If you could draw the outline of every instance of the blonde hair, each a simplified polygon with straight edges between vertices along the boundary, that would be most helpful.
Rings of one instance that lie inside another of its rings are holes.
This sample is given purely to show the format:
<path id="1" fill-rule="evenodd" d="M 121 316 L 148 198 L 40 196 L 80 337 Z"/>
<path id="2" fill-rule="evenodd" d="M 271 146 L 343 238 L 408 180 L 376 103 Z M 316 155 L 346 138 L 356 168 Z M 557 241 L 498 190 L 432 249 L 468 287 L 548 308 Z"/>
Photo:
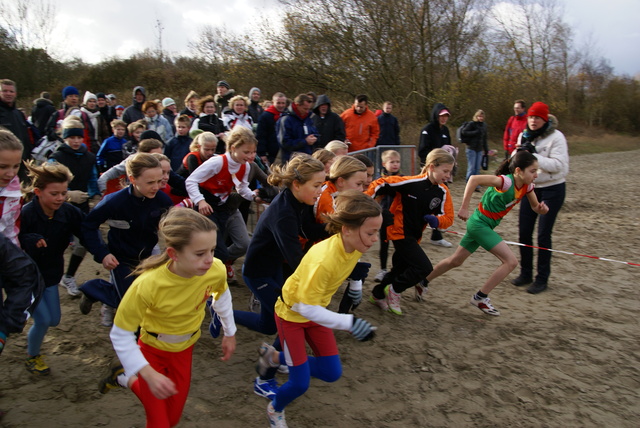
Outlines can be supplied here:
<path id="1" fill-rule="evenodd" d="M 257 140 L 252 130 L 249 129 L 243 126 L 236 126 L 229 134 L 226 141 L 226 149 L 228 152 L 232 148 L 237 148 L 242 146 L 246 144 L 252 144 L 257 146 Z"/>
<path id="2" fill-rule="evenodd" d="M 401 159 L 401 157 L 400 153 L 394 150 L 385 150 L 381 155 L 381 160 L 384 164 L 385 163 L 393 158 L 396 158 Z"/>
<path id="3" fill-rule="evenodd" d="M 36 165 L 34 161 L 30 160 L 24 164 L 28 170 L 28 175 L 31 179 L 31 183 L 29 187 L 24 190 L 27 192 L 31 192 L 37 188 L 41 190 L 45 189 L 48 184 L 55 183 L 68 183 L 72 181 L 73 175 L 67 166 L 54 161 L 46 162 L 41 165 Z"/>
<path id="4" fill-rule="evenodd" d="M 325 147 L 325 149 L 330 151 L 334 153 L 338 150 L 348 150 L 348 145 L 345 143 L 339 140 L 333 140 L 328 143 Z"/>
<path id="5" fill-rule="evenodd" d="M 77 128 L 84 129 L 84 124 L 80 118 L 74 115 L 70 115 L 65 118 L 64 119 L 62 123 L 62 128 L 64 129 L 68 129 Z"/>
<path id="6" fill-rule="evenodd" d="M 190 151 L 198 151 L 204 143 L 209 142 L 214 142 L 218 144 L 219 140 L 216 135 L 209 131 L 205 131 L 197 135 L 192 142 L 189 147 Z"/>
<path id="7" fill-rule="evenodd" d="M 324 172 L 324 164 L 320 161 L 307 154 L 302 153 L 298 153 L 291 158 L 285 165 L 273 165 L 271 174 L 268 177 L 268 183 L 274 186 L 278 186 L 290 188 L 294 181 L 298 181 L 301 185 L 311 180 L 313 175 L 319 172 Z"/>
<path id="8" fill-rule="evenodd" d="M 443 149 L 438 148 L 433 150 L 427 155 L 425 164 L 421 171 L 421 174 L 424 174 L 428 172 L 428 167 L 433 164 L 436 167 L 445 164 L 451 165 L 455 164 L 455 159 L 450 153 Z"/>
<path id="9" fill-rule="evenodd" d="M 242 100 L 247 108 L 249 105 L 249 99 L 246 97 L 242 95 L 236 95 L 229 100 L 228 105 L 231 110 L 233 110 L 233 107 L 235 103 Z"/>
<path id="10" fill-rule="evenodd" d="M 146 131 L 147 125 L 147 124 L 145 120 L 140 120 L 131 123 L 127 126 L 127 130 L 130 135 L 132 135 L 136 130 L 141 128 Z"/>
<path id="11" fill-rule="evenodd" d="M 478 116 L 483 115 L 481 116 L 486 116 L 484 111 L 480 109 L 475 112 L 475 113 L 472 120 L 477 122 L 477 120 Z"/>
<path id="12" fill-rule="evenodd" d="M 159 254 L 151 256 L 141 262 L 132 273 L 132 275 L 139 275 L 145 271 L 159 267 L 167 263 L 170 259 L 167 253 L 166 248 L 170 247 L 179 252 L 189 245 L 194 234 L 200 232 L 218 231 L 215 223 L 210 219 L 194 210 L 187 208 L 172 208 L 160 219 L 158 234 L 161 242 L 165 243 L 165 249 Z"/>
<path id="13" fill-rule="evenodd" d="M 374 199 L 362 192 L 355 190 L 346 190 L 339 193 L 335 200 L 335 209 L 334 213 L 323 215 L 326 225 L 326 229 L 330 234 L 339 233 L 343 227 L 354 229 L 359 228 L 367 218 L 376 217 L 382 214 L 381 207 Z"/>
<path id="14" fill-rule="evenodd" d="M 318 159 L 320 161 L 324 164 L 332 160 L 336 157 L 335 153 L 325 149 L 319 149 L 314 152 L 313 152 L 312 156 L 314 159 Z"/>
<path id="15" fill-rule="evenodd" d="M 174 125 L 176 125 L 176 126 L 181 123 L 186 124 L 189 126 L 191 125 L 191 118 L 187 115 L 186 114 L 182 114 L 182 115 L 177 116 L 174 121 Z"/>
<path id="16" fill-rule="evenodd" d="M 329 174 L 329 181 L 335 182 L 339 178 L 348 179 L 357 172 L 367 172 L 367 167 L 361 161 L 351 156 L 340 156 L 333 164 L 330 169 Z"/>
<path id="17" fill-rule="evenodd" d="M 160 162 L 152 154 L 148 153 L 137 153 L 128 158 L 126 164 L 126 168 L 127 176 L 132 176 L 136 178 L 140 176 L 146 169 L 157 168 L 161 168 Z"/>
<path id="18" fill-rule="evenodd" d="M 196 98 L 200 98 L 198 94 L 195 91 L 191 90 L 186 97 L 184 101 L 186 107 L 187 103 L 188 105 L 189 100 L 195 97 Z"/>
<path id="19" fill-rule="evenodd" d="M 139 142 L 138 148 L 138 152 L 143 153 L 149 153 L 150 151 L 154 149 L 163 148 L 164 146 L 162 142 L 156 139 L 151 138 L 147 138 Z"/>
<path id="20" fill-rule="evenodd" d="M 197 105 L 197 112 L 199 113 L 203 113 L 204 108 L 207 103 L 213 103 L 214 109 L 215 110 L 217 110 L 217 108 L 215 100 L 213 96 L 212 95 L 208 95 L 204 97 L 199 99 Z"/>
<path id="21" fill-rule="evenodd" d="M 170 162 L 170 159 L 165 155 L 161 153 L 149 153 L 160 162 L 165 161 Z"/>
<path id="22" fill-rule="evenodd" d="M 18 138 L 11 132 L 5 128 L 0 127 L 0 151 L 23 151 L 24 147 Z"/>
<path id="23" fill-rule="evenodd" d="M 119 119 L 115 119 L 111 121 L 110 125 L 112 129 L 114 129 L 119 126 L 123 127 L 123 128 L 127 129 L 127 124 L 123 121 Z"/>

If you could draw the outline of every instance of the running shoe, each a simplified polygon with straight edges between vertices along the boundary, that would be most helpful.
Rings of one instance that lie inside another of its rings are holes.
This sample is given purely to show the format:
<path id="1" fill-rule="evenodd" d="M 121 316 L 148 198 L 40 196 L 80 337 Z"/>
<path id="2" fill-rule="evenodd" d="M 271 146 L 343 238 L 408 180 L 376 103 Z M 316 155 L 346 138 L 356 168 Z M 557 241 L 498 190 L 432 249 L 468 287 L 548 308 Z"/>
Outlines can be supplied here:
<path id="1" fill-rule="evenodd" d="M 274 368 L 280 366 L 279 362 L 275 364 L 272 359 L 272 354 L 277 352 L 275 348 L 267 343 L 263 342 L 258 351 L 259 355 L 259 359 L 256 368 L 257 371 L 260 376 L 266 376 L 267 372 L 270 368 Z"/>
<path id="2" fill-rule="evenodd" d="M 256 297 L 253 293 L 252 293 L 249 299 L 249 311 L 255 313 L 261 313 L 261 303 Z"/>
<path id="3" fill-rule="evenodd" d="M 234 282 L 235 280 L 235 272 L 232 266 L 232 263 L 230 262 L 225 263 L 225 264 L 227 275 L 227 281 L 230 282 Z"/>
<path id="4" fill-rule="evenodd" d="M 426 285 L 424 279 L 417 284 L 415 286 L 415 297 L 416 301 L 421 302 L 424 300 L 425 296 L 428 291 L 428 286 Z"/>
<path id="5" fill-rule="evenodd" d="M 118 376 L 124 374 L 124 367 L 117 361 L 112 363 L 109 369 L 108 375 L 101 379 L 99 383 L 99 392 L 104 395 L 112 389 L 120 388 L 124 388 L 118 381 Z"/>
<path id="6" fill-rule="evenodd" d="M 266 398 L 272 400 L 274 399 L 278 389 L 278 385 L 275 379 L 264 380 L 257 376 L 254 382 L 254 392 L 255 394 Z"/>
<path id="7" fill-rule="evenodd" d="M 276 412 L 273 406 L 272 402 L 269 402 L 267 409 L 267 416 L 270 423 L 270 427 L 275 428 L 288 428 L 285 418 L 284 409 L 280 412 Z"/>
<path id="8" fill-rule="evenodd" d="M 376 305 L 384 312 L 390 311 L 389 310 L 389 306 L 387 302 L 386 298 L 380 299 L 375 298 L 372 294 L 369 299 L 369 302 Z"/>
<path id="9" fill-rule="evenodd" d="M 34 356 L 29 357 L 25 360 L 25 364 L 26 368 L 30 373 L 40 375 L 47 375 L 50 373 L 50 369 L 44 361 L 43 356 L 39 354 Z"/>
<path id="10" fill-rule="evenodd" d="M 93 303 L 96 301 L 92 299 L 85 294 L 83 293 L 81 299 L 79 303 L 80 312 L 85 315 L 89 314 L 92 308 Z"/>
<path id="11" fill-rule="evenodd" d="M 386 299 L 389 307 L 388 311 L 397 315 L 402 315 L 402 310 L 400 306 L 401 296 L 400 294 L 395 292 L 391 284 L 385 287 L 385 291 Z"/>
<path id="12" fill-rule="evenodd" d="M 115 309 L 105 304 L 103 304 L 101 308 L 101 322 L 100 324 L 105 327 L 112 327 L 113 325 L 113 321 L 115 313 Z"/>
<path id="13" fill-rule="evenodd" d="M 69 276 L 65 274 L 62 278 L 59 284 L 64 287 L 69 295 L 73 297 L 80 297 L 81 292 L 78 288 L 77 284 L 74 276 Z"/>
<path id="14" fill-rule="evenodd" d="M 374 281 L 377 282 L 381 282 L 384 277 L 388 272 L 388 270 L 387 269 L 383 269 L 379 271 L 374 278 Z"/>
<path id="15" fill-rule="evenodd" d="M 491 315 L 495 316 L 499 316 L 500 312 L 490 303 L 490 298 L 488 297 L 480 300 L 476 300 L 474 295 L 471 299 L 470 304 L 477 307 L 485 313 Z"/>
<path id="16" fill-rule="evenodd" d="M 446 248 L 452 247 L 452 244 L 448 241 L 444 239 L 439 239 L 441 240 L 430 240 L 430 243 L 435 246 L 447 247 Z"/>

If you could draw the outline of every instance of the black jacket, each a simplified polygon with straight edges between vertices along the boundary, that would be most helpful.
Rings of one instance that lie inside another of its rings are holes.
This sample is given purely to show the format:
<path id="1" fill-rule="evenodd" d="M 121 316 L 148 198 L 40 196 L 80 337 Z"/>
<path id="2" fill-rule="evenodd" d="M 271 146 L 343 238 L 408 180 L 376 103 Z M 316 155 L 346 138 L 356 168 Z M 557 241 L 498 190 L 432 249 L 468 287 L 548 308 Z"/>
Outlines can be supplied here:
<path id="1" fill-rule="evenodd" d="M 314 125 L 319 134 L 317 142 L 313 146 L 313 150 L 320 148 L 324 148 L 331 140 L 339 140 L 344 142 L 346 136 L 344 123 L 340 116 L 331 110 L 331 102 L 328 95 L 319 95 L 313 110 L 314 116 L 312 117 Z M 321 118 L 319 112 L 319 107 L 324 104 L 328 104 L 328 108 L 327 113 L 324 118 Z"/>
<path id="2" fill-rule="evenodd" d="M 52 115 L 56 110 L 52 102 L 45 98 L 39 98 L 34 101 L 34 105 L 31 112 L 31 119 L 33 123 L 40 133 L 40 135 L 44 135 L 47 124 L 49 120 Z"/>
<path id="3" fill-rule="evenodd" d="M 461 131 L 462 142 L 466 144 L 469 149 L 476 151 L 481 151 L 488 152 L 487 135 L 487 128 L 486 123 L 482 122 L 471 121 L 466 123 Z"/>
<path id="4" fill-rule="evenodd" d="M 418 152 L 421 163 L 424 164 L 426 157 L 431 150 L 452 144 L 448 127 L 444 126 L 440 127 L 439 122 L 439 113 L 444 109 L 448 109 L 443 103 L 436 103 L 433 108 L 431 116 L 431 121 L 422 129 L 420 137 L 419 149 Z"/>
<path id="5" fill-rule="evenodd" d="M 378 121 L 380 129 L 380 133 L 377 141 L 376 146 L 383 145 L 400 145 L 400 129 L 398 121 L 396 117 L 389 113 L 383 113 L 378 117 Z"/>
<path id="6" fill-rule="evenodd" d="M 22 159 L 28 159 L 31 153 L 32 145 L 29 134 L 26 120 L 22 112 L 20 112 L 15 106 L 15 102 L 13 105 L 9 105 L 1 101 L 0 102 L 0 125 L 13 133 L 22 143 L 24 148 L 23 151 Z"/>

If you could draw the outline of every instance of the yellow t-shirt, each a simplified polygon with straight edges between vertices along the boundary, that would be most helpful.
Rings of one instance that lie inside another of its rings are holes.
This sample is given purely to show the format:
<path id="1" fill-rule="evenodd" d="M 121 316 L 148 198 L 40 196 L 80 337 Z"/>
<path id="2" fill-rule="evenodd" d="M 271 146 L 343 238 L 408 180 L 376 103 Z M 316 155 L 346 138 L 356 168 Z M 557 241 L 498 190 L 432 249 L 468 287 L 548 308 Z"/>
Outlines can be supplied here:
<path id="1" fill-rule="evenodd" d="M 346 252 L 342 241 L 341 234 L 336 234 L 314 245 L 304 257 L 296 270 L 287 280 L 282 289 L 282 296 L 276 301 L 275 310 L 277 315 L 287 321 L 303 323 L 310 321 L 290 308 L 298 302 L 310 305 L 326 307 L 330 304 L 331 298 L 345 279 L 351 274 L 362 253 L 356 250 L 350 253 Z"/>
<path id="2" fill-rule="evenodd" d="M 200 336 L 200 327 L 205 315 L 205 302 L 212 294 L 215 300 L 227 290 L 226 270 L 221 260 L 216 259 L 206 274 L 189 278 L 184 278 L 173 273 L 168 269 L 169 263 L 145 272 L 136 278 L 119 305 L 114 321 L 115 326 L 128 331 L 135 331 L 141 326 L 141 341 L 158 349 L 173 352 L 179 352 L 193 345 Z M 146 332 L 180 335 L 195 333 L 189 340 L 179 343 L 168 343 L 159 340 Z"/>

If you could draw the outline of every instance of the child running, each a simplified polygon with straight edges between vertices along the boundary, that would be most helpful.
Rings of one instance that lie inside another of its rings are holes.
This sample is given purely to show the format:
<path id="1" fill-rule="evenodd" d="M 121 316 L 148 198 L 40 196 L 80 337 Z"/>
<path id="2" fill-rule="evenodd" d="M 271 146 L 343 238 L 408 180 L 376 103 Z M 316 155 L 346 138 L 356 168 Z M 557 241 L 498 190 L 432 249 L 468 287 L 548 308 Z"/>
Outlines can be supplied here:
<path id="1" fill-rule="evenodd" d="M 20 225 L 20 217 L 22 202 L 22 194 L 19 175 L 18 174 L 22 160 L 23 144 L 9 131 L 0 128 L 0 232 L 7 238 L 17 246 L 20 246 L 18 236 Z"/>
<path id="2" fill-rule="evenodd" d="M 455 159 L 443 149 L 433 149 L 427 156 L 425 165 L 420 175 L 404 177 L 394 176 L 382 177 L 372 183 L 366 193 L 374 196 L 393 195 L 393 201 L 389 208 L 394 217 L 392 225 L 388 226 L 386 231 L 388 239 L 393 240 L 394 250 L 392 258 L 392 268 L 373 289 L 370 301 L 384 310 L 401 316 L 402 312 L 400 304 L 402 292 L 424 280 L 433 268 L 428 257 L 420 245 L 423 232 L 427 225 L 434 229 L 446 229 L 452 225 L 454 219 L 453 206 L 449 190 L 444 183 L 451 175 Z"/>
<path id="3" fill-rule="evenodd" d="M 78 239 L 81 235 L 80 226 L 84 217 L 83 212 L 77 207 L 67 202 L 69 184 L 74 177 L 66 166 L 56 163 L 46 163 L 37 167 L 33 163 L 27 165 L 32 183 L 34 199 L 22 208 L 20 238 L 22 248 L 35 262 L 40 270 L 46 286 L 41 299 L 32 315 L 34 322 L 28 333 L 27 340 L 27 357 L 25 364 L 28 371 L 34 374 L 47 375 L 50 371 L 40 351 L 45 336 L 49 328 L 59 325 L 61 315 L 60 300 L 57 286 L 63 274 L 64 266 L 64 254 L 72 237 Z"/>
<path id="4" fill-rule="evenodd" d="M 502 263 L 486 281 L 477 293 L 473 295 L 470 303 L 489 315 L 499 316 L 500 312 L 491 304 L 488 295 L 503 279 L 517 267 L 517 259 L 508 246 L 494 230 L 500 223 L 503 217 L 526 196 L 533 210 L 541 216 L 549 211 L 546 203 L 537 201 L 533 183 L 537 176 L 538 164 L 536 157 L 526 150 L 520 150 L 511 158 L 504 161 L 497 170 L 495 176 L 487 175 L 473 175 L 468 179 L 458 217 L 467 221 L 467 231 L 453 255 L 439 262 L 427 277 L 427 283 L 453 268 L 461 266 L 468 257 L 480 246 L 495 255 Z M 477 186 L 486 186 L 487 188 L 476 210 L 470 216 L 468 209 L 471 198 Z"/>
<path id="5" fill-rule="evenodd" d="M 193 210 L 184 208 L 174 208 L 169 211 L 161 221 L 159 231 L 166 248 L 161 254 L 150 257 L 142 262 L 133 273 L 138 276 L 124 297 L 118 310 L 110 336 L 115 350 L 122 365 L 113 366 L 108 377 L 100 381 L 100 392 L 105 393 L 113 388 L 128 387 L 138 396 L 145 409 L 148 428 L 173 427 L 179 423 L 190 387 L 193 347 L 201 335 L 200 327 L 204 317 L 206 301 L 212 295 L 214 300 L 213 305 L 221 320 L 224 331 L 221 361 L 228 361 L 235 351 L 236 344 L 231 295 L 225 280 L 225 269 L 222 263 L 213 257 L 216 240 L 216 226 L 211 220 Z M 140 336 L 136 343 L 136 332 L 140 326 Z"/>
<path id="6" fill-rule="evenodd" d="M 258 366 L 261 374 L 281 364 L 289 366 L 289 380 L 279 388 L 273 400 L 268 404 L 267 415 L 272 427 L 287 427 L 284 412 L 284 408 L 308 389 L 311 376 L 327 382 L 335 382 L 341 377 L 342 369 L 335 338 L 331 329 L 349 331 L 358 341 L 370 340 L 374 335 L 374 328 L 366 321 L 349 314 L 339 314 L 326 309 L 334 293 L 352 271 L 359 259 L 377 240 L 382 221 L 380 206 L 370 197 L 357 190 L 346 190 L 337 197 L 335 213 L 327 215 L 327 230 L 334 235 L 313 246 L 303 258 L 295 272 L 288 278 L 276 303 L 276 321 L 284 352 L 279 352 L 264 342 L 259 351 L 260 356 Z M 307 356 L 306 343 L 310 346 L 314 356 Z"/>

